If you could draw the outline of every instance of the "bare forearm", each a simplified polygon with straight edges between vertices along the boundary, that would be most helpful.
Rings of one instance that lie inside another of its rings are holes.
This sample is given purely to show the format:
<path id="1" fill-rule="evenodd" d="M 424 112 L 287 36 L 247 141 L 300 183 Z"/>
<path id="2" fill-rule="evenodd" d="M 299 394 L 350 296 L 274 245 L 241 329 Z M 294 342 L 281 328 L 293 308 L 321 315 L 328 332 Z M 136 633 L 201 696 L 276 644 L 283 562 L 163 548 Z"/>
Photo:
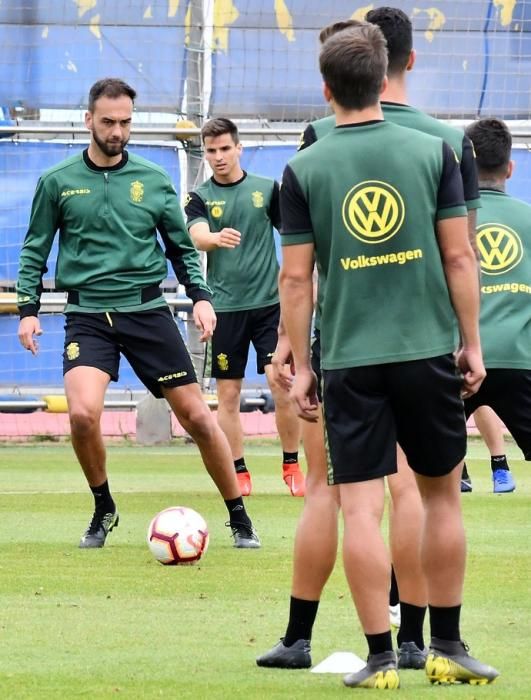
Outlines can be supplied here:
<path id="1" fill-rule="evenodd" d="M 476 259 L 471 249 L 470 253 L 445 262 L 444 268 L 451 300 L 458 320 L 462 344 L 466 347 L 479 347 L 480 343 L 479 328 L 479 301 L 480 295 Z"/>
<path id="2" fill-rule="evenodd" d="M 218 243 L 219 233 L 208 231 L 201 231 L 199 232 L 191 232 L 193 241 L 196 248 L 201 251 L 208 252 L 213 250 L 218 247 Z"/>
<path id="3" fill-rule="evenodd" d="M 296 368 L 310 367 L 310 339 L 311 321 L 313 310 L 312 281 L 311 276 L 307 279 L 294 279 L 280 273 L 279 286 L 282 320 L 284 329 L 288 336 Z"/>

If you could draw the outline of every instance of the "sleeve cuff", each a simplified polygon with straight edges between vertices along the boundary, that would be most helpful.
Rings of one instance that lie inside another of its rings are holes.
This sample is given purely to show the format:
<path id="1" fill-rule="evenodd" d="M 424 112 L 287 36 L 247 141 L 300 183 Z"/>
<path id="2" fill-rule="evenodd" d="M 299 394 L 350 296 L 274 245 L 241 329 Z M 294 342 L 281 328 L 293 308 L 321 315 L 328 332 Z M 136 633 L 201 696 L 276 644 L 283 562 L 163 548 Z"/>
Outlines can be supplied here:
<path id="1" fill-rule="evenodd" d="M 482 207 L 481 200 L 479 197 L 478 198 L 471 200 L 466 201 L 465 203 L 468 211 L 472 210 L 476 210 Z"/>
<path id="2" fill-rule="evenodd" d="M 20 319 L 32 316 L 37 317 L 38 315 L 39 308 L 37 304 L 27 304 L 18 307 Z"/>
<path id="3" fill-rule="evenodd" d="M 192 291 L 189 291 L 188 294 L 194 304 L 200 301 L 207 301 L 212 303 L 212 295 L 206 290 L 198 288 Z"/>
<path id="4" fill-rule="evenodd" d="M 467 217 L 467 210 L 466 206 L 462 205 L 458 205 L 437 210 L 436 219 L 439 220 L 458 217 Z"/>
<path id="5" fill-rule="evenodd" d="M 282 233 L 280 239 L 282 247 L 283 246 L 297 245 L 302 244 L 313 243 L 315 242 L 313 232 L 302 232 L 296 233 L 286 234 Z"/>

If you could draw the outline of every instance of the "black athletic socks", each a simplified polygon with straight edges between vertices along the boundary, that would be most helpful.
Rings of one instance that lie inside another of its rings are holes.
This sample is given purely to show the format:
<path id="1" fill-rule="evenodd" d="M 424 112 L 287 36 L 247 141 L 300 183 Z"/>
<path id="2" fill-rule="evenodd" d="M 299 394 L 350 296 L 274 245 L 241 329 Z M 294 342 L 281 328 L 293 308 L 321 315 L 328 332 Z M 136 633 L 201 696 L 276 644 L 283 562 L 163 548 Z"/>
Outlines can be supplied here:
<path id="1" fill-rule="evenodd" d="M 432 637 L 449 641 L 460 641 L 460 619 L 461 605 L 450 607 L 437 607 L 429 605 L 430 628 Z"/>
<path id="2" fill-rule="evenodd" d="M 243 473 L 248 471 L 248 470 L 245 463 L 245 459 L 243 457 L 236 460 L 234 460 L 234 466 L 236 473 Z"/>
<path id="3" fill-rule="evenodd" d="M 510 471 L 509 464 L 508 466 L 506 455 L 499 455 L 495 456 L 491 456 L 491 468 L 492 472 L 493 472 L 499 469 Z"/>
<path id="4" fill-rule="evenodd" d="M 298 452 L 285 452 L 284 450 L 283 455 L 283 464 L 293 464 L 298 462 Z"/>
<path id="5" fill-rule="evenodd" d="M 95 505 L 96 510 L 101 513 L 113 513 L 117 510 L 109 489 L 108 480 L 107 480 L 97 487 L 90 486 L 90 489 L 94 497 Z"/>
<path id="6" fill-rule="evenodd" d="M 399 597 L 398 586 L 394 569 L 392 566 L 391 571 L 391 584 L 389 598 L 389 606 L 396 606 L 399 602 Z"/>
<path id="7" fill-rule="evenodd" d="M 401 622 L 397 637 L 398 647 L 403 642 L 414 642 L 420 650 L 424 649 L 423 628 L 424 620 L 427 608 L 406 603 L 400 601 L 401 617 Z"/>
<path id="8" fill-rule="evenodd" d="M 378 634 L 365 634 L 369 649 L 369 656 L 389 651 L 393 651 L 393 648 L 391 631 Z"/>
<path id="9" fill-rule="evenodd" d="M 283 641 L 284 646 L 288 647 L 293 645 L 297 641 L 301 639 L 306 640 L 311 640 L 313 626 L 317 613 L 319 601 L 310 601 L 296 598 L 291 595 L 290 602 L 290 608 L 288 626 Z"/>
<path id="10" fill-rule="evenodd" d="M 251 521 L 246 512 L 242 496 L 234 499 L 224 500 L 229 514 L 229 519 L 231 524 L 242 524 L 250 526 L 252 525 Z"/>

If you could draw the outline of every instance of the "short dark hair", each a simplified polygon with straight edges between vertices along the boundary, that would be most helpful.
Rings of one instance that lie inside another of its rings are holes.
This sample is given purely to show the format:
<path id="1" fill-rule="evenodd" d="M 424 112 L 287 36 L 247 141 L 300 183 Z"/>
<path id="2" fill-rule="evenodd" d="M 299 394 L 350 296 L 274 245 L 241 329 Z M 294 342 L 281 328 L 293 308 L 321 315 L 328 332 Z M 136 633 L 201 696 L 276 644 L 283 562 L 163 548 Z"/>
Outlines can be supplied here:
<path id="1" fill-rule="evenodd" d="M 476 162 L 480 175 L 485 175 L 505 177 L 506 169 L 511 157 L 512 136 L 505 122 L 495 118 L 484 118 L 476 121 L 466 127 L 465 132 L 472 142 L 476 155 Z"/>
<path id="2" fill-rule="evenodd" d="M 343 30 L 327 39 L 322 47 L 319 58 L 320 68 L 324 81 L 330 90 L 334 99 L 342 108 L 359 110 L 378 103 L 387 68 L 387 52 L 385 38 L 377 26 L 367 23 L 361 23 L 360 26 Z"/>
<path id="3" fill-rule="evenodd" d="M 364 23 L 360 21 L 355 19 L 344 20 L 335 22 L 325 27 L 320 31 L 319 38 L 320 43 L 323 44 L 329 38 L 334 35 L 343 30 L 360 26 Z"/>
<path id="4" fill-rule="evenodd" d="M 206 137 L 217 137 L 226 134 L 230 134 L 235 144 L 239 144 L 239 138 L 238 129 L 235 123 L 228 118 L 218 117 L 210 120 L 201 128 L 201 137 L 204 144 L 204 142 Z"/>
<path id="5" fill-rule="evenodd" d="M 88 111 L 93 112 L 94 108 L 95 102 L 102 97 L 107 97 L 115 99 L 124 95 L 129 97 L 134 102 L 136 95 L 136 91 L 130 86 L 122 80 L 117 78 L 106 78 L 100 80 L 93 84 L 89 91 L 88 104 Z"/>
<path id="6" fill-rule="evenodd" d="M 407 66 L 413 45 L 413 33 L 412 24 L 408 16 L 401 9 L 385 6 L 369 11 L 365 16 L 366 21 L 376 25 L 380 28 L 387 42 L 388 56 L 388 74 L 391 76 L 404 72 Z"/>

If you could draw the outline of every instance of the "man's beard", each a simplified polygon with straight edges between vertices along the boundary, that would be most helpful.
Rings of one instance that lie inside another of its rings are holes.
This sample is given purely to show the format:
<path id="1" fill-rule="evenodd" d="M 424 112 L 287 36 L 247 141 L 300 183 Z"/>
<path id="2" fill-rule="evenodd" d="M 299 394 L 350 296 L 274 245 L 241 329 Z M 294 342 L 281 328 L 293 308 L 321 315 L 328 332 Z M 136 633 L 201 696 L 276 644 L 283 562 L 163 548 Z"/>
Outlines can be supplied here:
<path id="1" fill-rule="evenodd" d="M 121 154 L 128 142 L 129 139 L 110 142 L 101 140 L 98 136 L 94 129 L 92 135 L 95 142 L 104 155 L 108 157 L 112 157 Z"/>

